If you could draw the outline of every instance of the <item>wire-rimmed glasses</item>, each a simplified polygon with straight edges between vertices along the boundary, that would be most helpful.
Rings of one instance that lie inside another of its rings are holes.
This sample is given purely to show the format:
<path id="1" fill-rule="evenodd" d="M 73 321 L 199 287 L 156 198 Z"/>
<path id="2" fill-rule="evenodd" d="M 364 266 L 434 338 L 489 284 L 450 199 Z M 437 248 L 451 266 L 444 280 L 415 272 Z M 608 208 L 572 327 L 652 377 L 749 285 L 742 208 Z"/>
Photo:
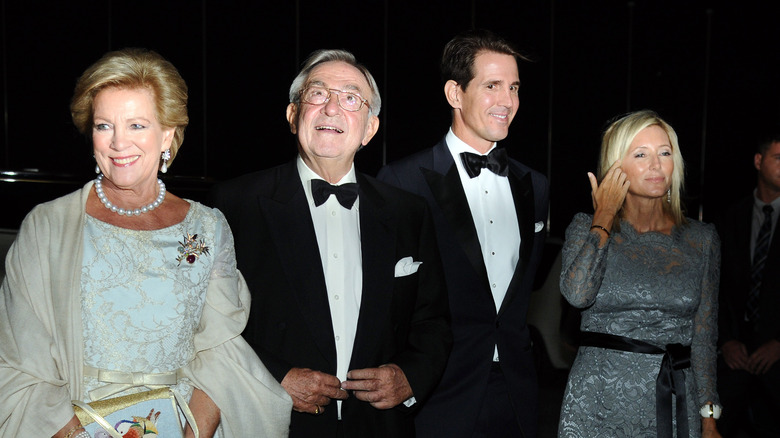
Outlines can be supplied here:
<path id="1" fill-rule="evenodd" d="M 370 109 L 367 99 L 355 93 L 343 90 L 333 89 L 315 85 L 310 85 L 301 91 L 300 96 L 301 101 L 313 105 L 319 105 L 327 103 L 334 92 L 337 96 L 337 101 L 340 108 L 349 112 L 359 111 L 364 105 Z"/>

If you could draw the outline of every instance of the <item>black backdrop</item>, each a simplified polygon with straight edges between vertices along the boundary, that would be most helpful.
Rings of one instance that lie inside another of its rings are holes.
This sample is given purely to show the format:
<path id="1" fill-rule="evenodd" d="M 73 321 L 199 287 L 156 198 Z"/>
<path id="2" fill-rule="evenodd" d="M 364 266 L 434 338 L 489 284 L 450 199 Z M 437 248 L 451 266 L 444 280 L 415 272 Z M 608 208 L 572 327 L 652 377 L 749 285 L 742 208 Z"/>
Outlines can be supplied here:
<path id="1" fill-rule="evenodd" d="M 752 150 L 756 135 L 780 121 L 777 67 L 780 53 L 775 2 L 725 2 L 661 0 L 609 1 L 356 0 L 323 2 L 298 1 L 85 1 L 0 0 L 2 27 L 2 100 L 5 112 L 0 134 L 0 171 L 29 171 L 29 181 L 52 180 L 71 183 L 29 187 L 11 183 L 7 172 L 0 185 L 0 201 L 4 206 L 0 227 L 14 227 L 31 205 L 72 189 L 93 176 L 90 145 L 77 134 L 70 121 L 68 104 L 77 75 L 108 50 L 137 45 L 157 50 L 177 66 L 190 87 L 190 123 L 181 153 L 168 175 L 183 191 L 287 161 L 295 155 L 295 145 L 284 118 L 288 88 L 301 61 L 316 48 L 346 48 L 374 73 L 384 97 L 379 134 L 357 157 L 358 168 L 373 175 L 383 164 L 433 144 L 445 134 L 450 119 L 438 73 L 438 61 L 444 44 L 457 32 L 472 27 L 489 28 L 512 41 L 536 61 L 521 66 L 521 106 L 505 144 L 515 157 L 548 175 L 552 182 L 551 233 L 560 237 L 574 212 L 591 210 L 586 171 L 595 169 L 600 133 L 608 119 L 630 110 L 653 108 L 677 129 L 687 166 L 687 203 L 690 216 L 710 219 L 734 199 L 748 193 L 753 185 Z"/>

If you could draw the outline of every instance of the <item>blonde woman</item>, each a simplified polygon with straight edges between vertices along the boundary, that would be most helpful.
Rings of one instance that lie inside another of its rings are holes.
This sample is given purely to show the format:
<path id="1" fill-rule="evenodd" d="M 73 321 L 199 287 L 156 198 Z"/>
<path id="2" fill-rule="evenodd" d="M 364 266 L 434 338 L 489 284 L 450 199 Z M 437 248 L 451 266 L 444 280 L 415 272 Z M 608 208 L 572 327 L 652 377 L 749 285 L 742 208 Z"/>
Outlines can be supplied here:
<path id="1" fill-rule="evenodd" d="M 684 174 L 684 166 L 676 134 L 672 127 L 651 111 L 639 111 L 627 115 L 612 123 L 603 136 L 598 176 L 589 173 L 595 211 L 593 215 L 578 213 L 566 232 L 560 285 L 563 295 L 574 306 L 582 309 L 582 341 L 570 374 L 564 398 L 559 427 L 559 437 L 632 437 L 643 436 L 674 437 L 719 437 L 714 422 L 720 411 L 716 387 L 717 298 L 719 271 L 719 241 L 714 227 L 684 217 L 680 203 Z"/>
<path id="2" fill-rule="evenodd" d="M 129 49 L 106 54 L 79 77 L 71 106 L 74 123 L 92 142 L 98 176 L 78 191 L 36 207 L 24 221 L 6 260 L 7 275 L 0 292 L 0 437 L 25 436 L 65 438 L 90 437 L 74 415 L 71 400 L 94 401 L 146 390 L 148 382 L 170 386 L 187 398 L 202 437 L 287 436 L 292 402 L 240 335 L 248 318 L 250 297 L 242 275 L 237 271 L 232 234 L 221 212 L 168 193 L 157 172 L 165 172 L 178 153 L 187 123 L 187 86 L 173 65 L 151 50 Z M 187 437 L 194 433 L 187 424 Z"/>

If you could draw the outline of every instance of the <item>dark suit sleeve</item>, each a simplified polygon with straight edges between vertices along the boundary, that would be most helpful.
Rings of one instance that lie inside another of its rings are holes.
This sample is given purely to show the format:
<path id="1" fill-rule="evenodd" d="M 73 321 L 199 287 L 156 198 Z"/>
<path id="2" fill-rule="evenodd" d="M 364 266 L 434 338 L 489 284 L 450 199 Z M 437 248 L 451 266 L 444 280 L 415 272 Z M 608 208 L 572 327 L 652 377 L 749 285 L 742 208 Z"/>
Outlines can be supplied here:
<path id="1" fill-rule="evenodd" d="M 258 288 L 257 281 L 253 281 L 252 264 L 257 262 L 253 245 L 246 243 L 255 240 L 257 236 L 249 236 L 248 232 L 257 228 L 252 224 L 246 224 L 247 218 L 246 210 L 247 206 L 246 192 L 240 189 L 241 184 L 231 182 L 214 185 L 209 192 L 208 205 L 218 209 L 224 214 L 230 226 L 235 238 L 235 245 L 238 268 L 246 278 L 252 295 L 249 320 L 242 336 L 253 348 L 263 363 L 277 381 L 281 382 L 292 367 L 287 361 L 263 348 L 261 335 L 257 318 L 260 313 L 258 308 L 259 302 L 257 298 Z"/>
<path id="2" fill-rule="evenodd" d="M 775 315 L 780 308 L 780 275 L 778 270 L 772 267 L 777 267 L 780 260 L 780 228 L 775 224 L 775 231 L 772 236 L 769 251 L 763 272 L 762 279 L 761 293 L 765 294 L 761 301 L 761 308 L 766 314 Z M 780 320 L 775 317 L 768 317 L 766 321 L 767 332 L 766 341 L 775 340 L 780 341 Z"/>
<path id="3" fill-rule="evenodd" d="M 718 322 L 718 346 L 723 345 L 724 343 L 737 338 L 737 324 L 734 319 L 735 305 L 733 304 L 735 291 L 730 287 L 734 284 L 734 272 L 735 266 L 729 266 L 728 264 L 731 258 L 728 253 L 733 238 L 733 231 L 730 233 L 726 231 L 730 228 L 730 224 L 725 220 L 716 221 L 716 227 L 720 236 L 722 244 L 721 246 L 724 264 L 719 275 L 721 275 L 720 284 Z"/>
<path id="4" fill-rule="evenodd" d="M 444 275 L 432 220 L 428 206 L 420 199 L 423 212 L 418 243 L 419 252 L 416 258 L 423 262 L 417 272 L 417 296 L 411 321 L 408 339 L 408 347 L 400 352 L 393 360 L 404 372 L 409 382 L 419 406 L 421 402 L 430 396 L 443 374 L 453 342 L 450 326 L 449 308 Z"/>
<path id="5" fill-rule="evenodd" d="M 377 175 L 377 179 L 384 182 L 397 187 L 402 187 L 401 182 L 394 170 L 392 166 L 386 165 L 382 167 Z"/>

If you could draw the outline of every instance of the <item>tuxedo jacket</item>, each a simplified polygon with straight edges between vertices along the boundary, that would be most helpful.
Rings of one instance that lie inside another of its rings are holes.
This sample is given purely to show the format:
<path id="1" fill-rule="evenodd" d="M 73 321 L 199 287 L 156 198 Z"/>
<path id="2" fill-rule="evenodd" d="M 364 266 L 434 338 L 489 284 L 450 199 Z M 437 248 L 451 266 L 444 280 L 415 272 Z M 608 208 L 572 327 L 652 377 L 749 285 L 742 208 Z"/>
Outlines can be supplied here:
<path id="1" fill-rule="evenodd" d="M 775 229 L 763 271 L 759 304 L 759 320 L 757 330 L 753 330 L 744 320 L 745 306 L 751 287 L 751 253 L 750 246 L 754 199 L 752 194 L 730 208 L 727 213 L 717 224 L 721 240 L 722 264 L 719 297 L 719 346 L 727 341 L 736 339 L 746 344 L 750 351 L 772 339 L 780 340 L 780 319 L 777 315 L 780 310 L 780 228 Z"/>
<path id="2" fill-rule="evenodd" d="M 414 437 L 412 412 L 430 395 L 443 372 L 452 342 L 445 285 L 430 214 L 424 200 L 358 173 L 359 213 L 363 283 L 357 330 L 349 369 L 361 369 L 395 362 L 404 372 L 418 402 L 410 408 L 401 405 L 389 410 L 378 410 L 351 395 L 342 405 L 342 424 L 347 437 Z M 252 294 L 250 318 L 243 335 L 254 348 L 266 366 L 280 382 L 292 367 L 308 368 L 336 375 L 336 349 L 322 263 L 310 211 L 296 165 L 294 160 L 284 165 L 244 176 L 215 186 L 212 192 L 213 203 L 225 214 L 234 235 L 238 267 L 245 277 Z M 337 409 L 334 400 L 321 415 L 292 412 L 290 437 L 336 437 Z M 406 256 L 422 262 L 417 273 L 395 278 L 395 264 Z"/>
<path id="3" fill-rule="evenodd" d="M 536 435 L 537 413 L 537 384 L 531 349 L 531 340 L 526 320 L 533 279 L 544 245 L 543 225 L 546 221 L 548 205 L 548 185 L 545 177 L 514 160 L 510 160 L 508 176 L 514 203 L 506 207 L 516 209 L 521 240 L 518 263 L 505 297 L 498 311 L 495 306 L 477 233 L 455 163 L 445 141 L 444 139 L 435 146 L 382 168 L 377 178 L 426 198 L 431 209 L 445 272 L 455 342 L 443 377 L 434 394 L 421 409 L 416 419 L 418 437 L 471 437 L 486 390 L 493 359 L 494 346 L 498 345 L 501 369 L 506 379 L 512 404 L 525 435 L 531 437 Z"/>

